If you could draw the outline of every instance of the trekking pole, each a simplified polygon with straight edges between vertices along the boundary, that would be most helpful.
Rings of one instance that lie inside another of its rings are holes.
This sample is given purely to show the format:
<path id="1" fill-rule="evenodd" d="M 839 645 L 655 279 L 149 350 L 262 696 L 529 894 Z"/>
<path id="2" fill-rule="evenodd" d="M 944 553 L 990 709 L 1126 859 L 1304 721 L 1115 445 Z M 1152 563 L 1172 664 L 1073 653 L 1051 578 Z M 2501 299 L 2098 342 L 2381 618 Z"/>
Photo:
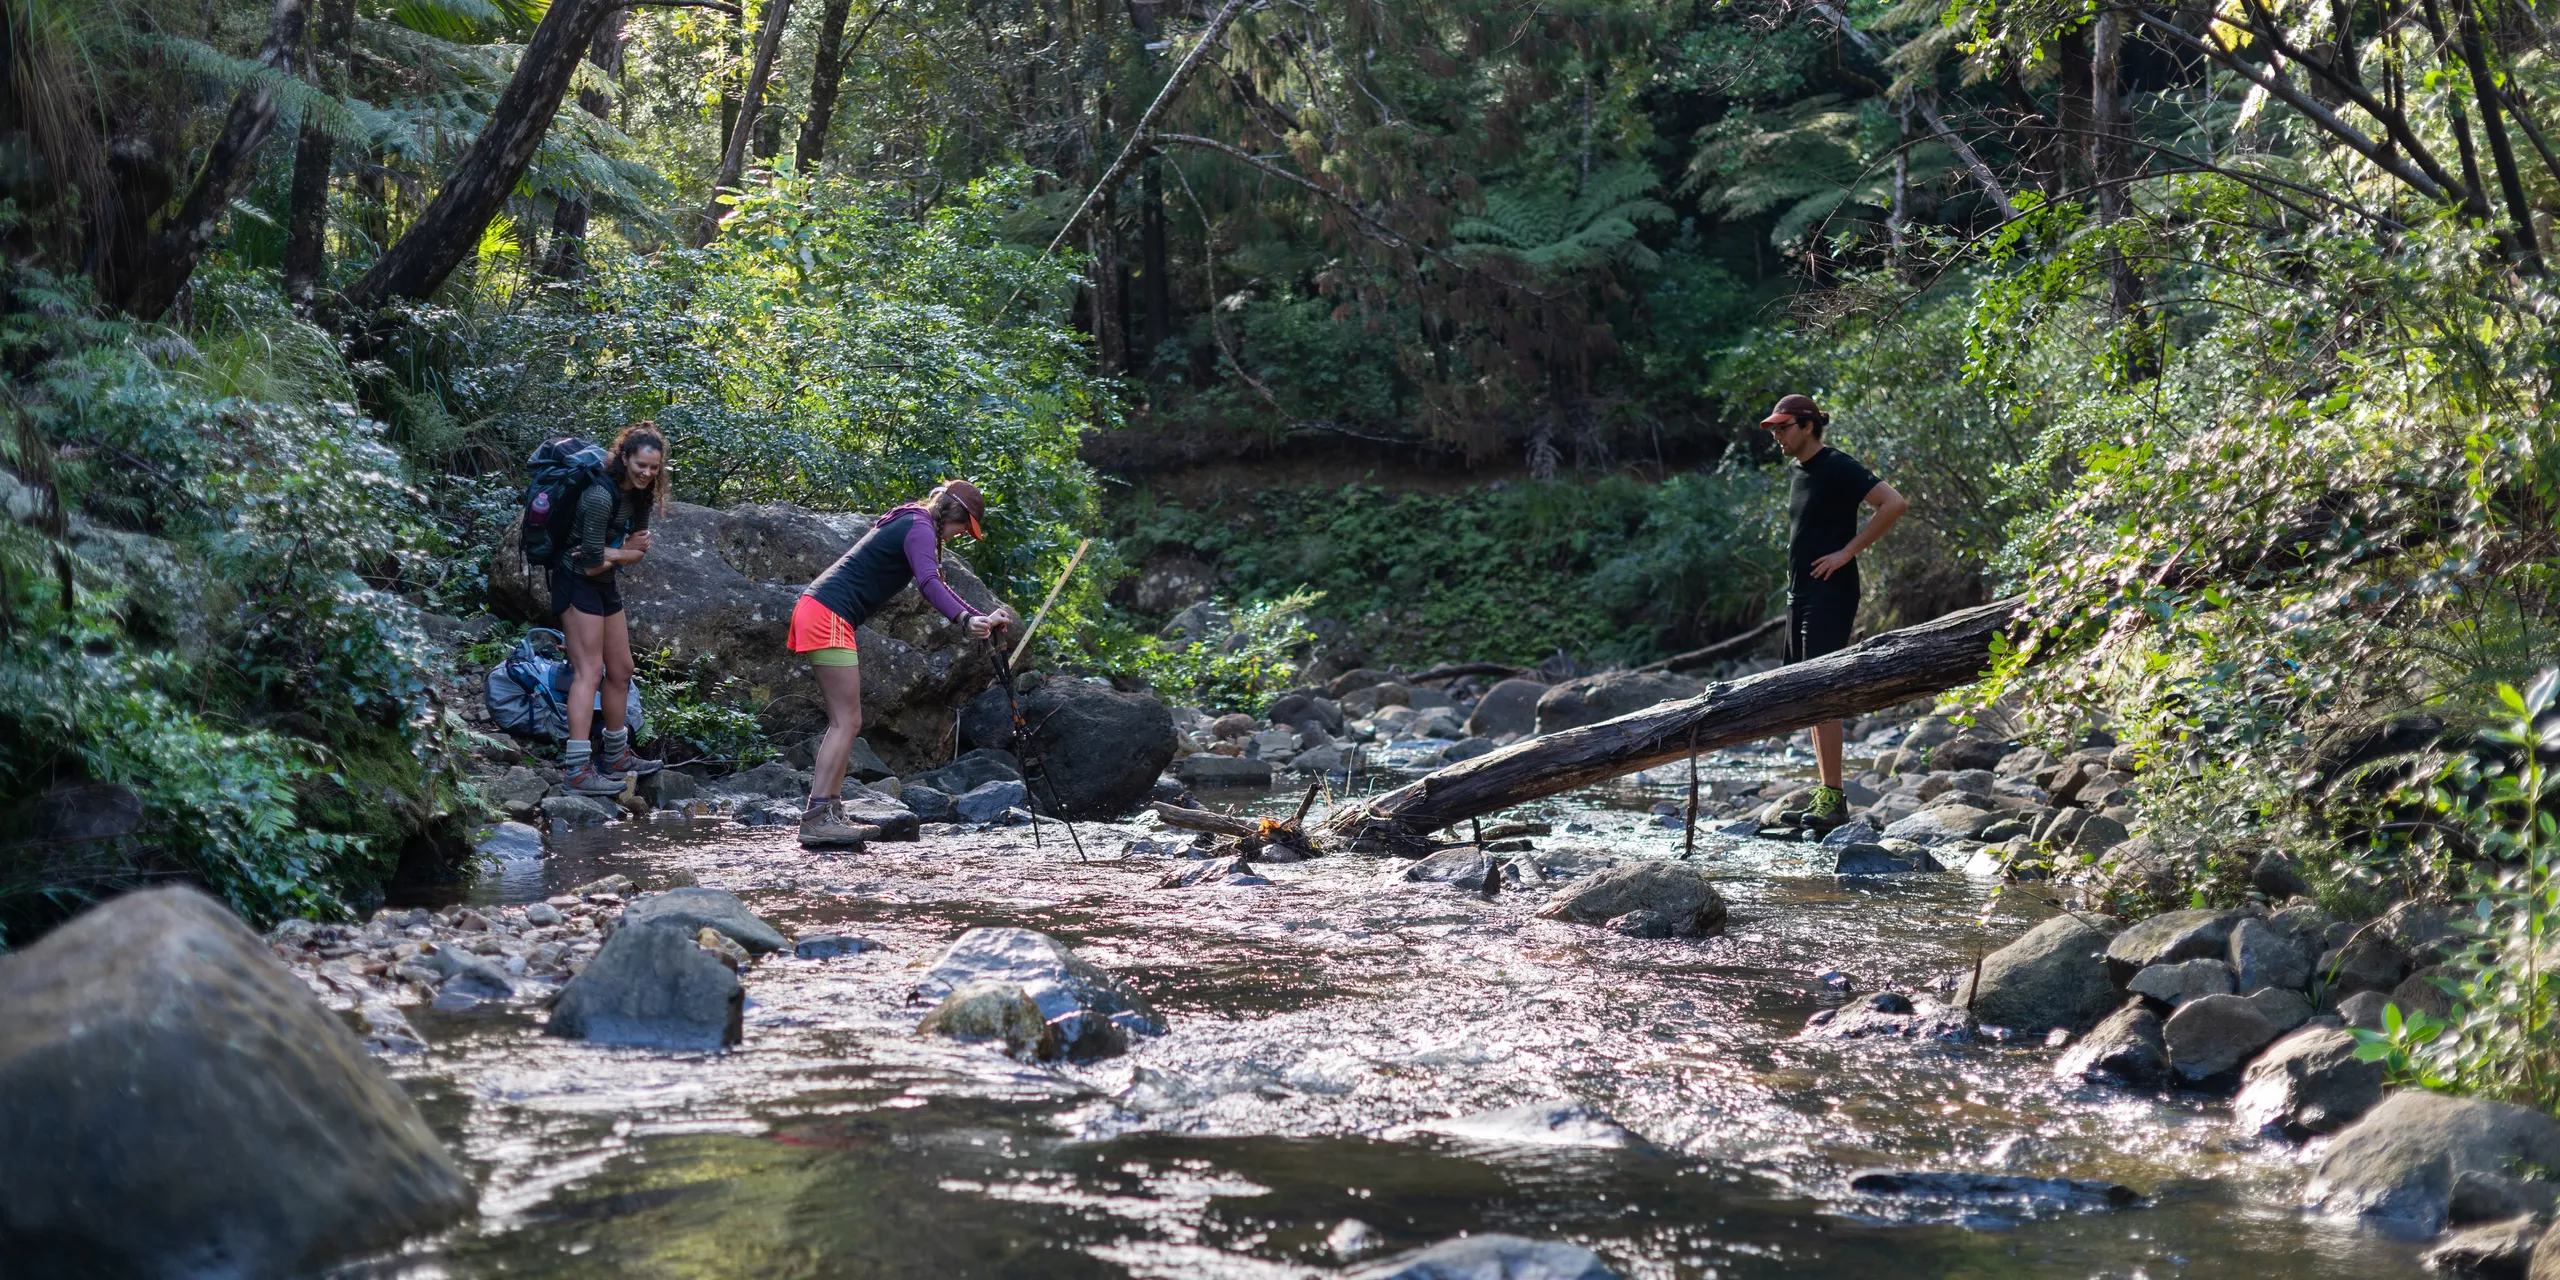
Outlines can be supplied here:
<path id="1" fill-rule="evenodd" d="M 1699 797 L 1698 761 L 1697 756 L 1697 728 L 1693 725 L 1690 735 L 1688 767 L 1688 795 L 1684 839 L 1684 861 L 1694 856 Z"/>
<path id="2" fill-rule="evenodd" d="M 1037 629 L 1090 546 L 1092 540 L 1088 538 L 1080 542 L 1070 561 L 1026 627 L 1021 639 L 1004 665 L 1007 672 L 1021 659 Z"/>
<path id="3" fill-rule="evenodd" d="M 998 683 L 1003 689 L 1008 702 L 1011 730 L 1011 742 L 1022 770 L 1027 800 L 1037 800 L 1032 788 L 1035 783 L 1046 788 L 1049 803 L 1067 830 L 1080 863 L 1088 861 L 1073 822 L 1065 817 L 1053 780 L 1049 779 L 1035 751 L 1022 716 L 1012 668 L 999 639 L 1003 627 L 991 629 L 987 638 L 988 650 Z M 1041 848 L 1038 814 L 1033 810 L 1035 849 Z"/>

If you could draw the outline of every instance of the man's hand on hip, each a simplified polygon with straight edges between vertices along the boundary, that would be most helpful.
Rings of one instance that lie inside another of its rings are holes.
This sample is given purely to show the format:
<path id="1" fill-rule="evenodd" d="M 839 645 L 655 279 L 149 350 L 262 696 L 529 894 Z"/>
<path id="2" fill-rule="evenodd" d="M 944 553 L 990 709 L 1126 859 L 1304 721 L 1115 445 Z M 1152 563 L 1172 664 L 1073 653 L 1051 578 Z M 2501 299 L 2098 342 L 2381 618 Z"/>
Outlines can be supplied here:
<path id="1" fill-rule="evenodd" d="M 1821 557 L 1815 560 L 1809 569 L 1814 578 L 1827 580 L 1840 570 L 1853 562 L 1855 556 L 1845 549 Z"/>

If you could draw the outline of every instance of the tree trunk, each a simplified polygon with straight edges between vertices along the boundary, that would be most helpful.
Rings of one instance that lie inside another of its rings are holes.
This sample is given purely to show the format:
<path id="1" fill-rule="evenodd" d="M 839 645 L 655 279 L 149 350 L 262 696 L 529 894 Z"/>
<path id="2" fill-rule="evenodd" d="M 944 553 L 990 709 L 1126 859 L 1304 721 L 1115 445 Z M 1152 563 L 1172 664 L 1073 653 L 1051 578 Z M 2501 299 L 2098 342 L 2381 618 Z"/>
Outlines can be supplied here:
<path id="1" fill-rule="evenodd" d="M 2088 30 L 2084 27 L 2069 31 L 2056 38 L 2057 118 L 2062 145 L 2057 148 L 2060 185 L 2066 191 L 2086 185 L 2089 179 L 2088 144 L 2093 135 L 2090 116 L 2093 93 Z"/>
<path id="2" fill-rule="evenodd" d="M 2502 195 L 2510 214 L 2512 226 L 2507 236 L 2512 256 L 2525 275 L 2541 275 L 2543 266 L 2528 201 L 2496 95 L 2496 83 L 2486 58 L 2474 0 L 2455 0 L 2462 55 L 2472 83 Z"/>
<path id="3" fill-rule="evenodd" d="M 552 240 L 539 268 L 540 275 L 554 280 L 573 281 L 584 275 L 584 251 L 591 211 L 588 200 L 578 196 L 563 196 L 556 203 Z M 625 10 L 607 20 L 590 43 L 586 60 L 609 76 L 619 78 Z M 611 100 L 598 90 L 580 90 L 579 97 L 580 108 L 599 121 L 607 121 Z"/>
<path id="4" fill-rule="evenodd" d="M 2135 169 L 2131 162 L 2132 128 L 2121 85 L 2121 59 L 2126 24 L 2121 8 L 2101 8 L 2092 26 L 2090 119 L 2092 123 L 2090 153 L 2099 225 L 2108 227 L 2123 219 L 2130 209 L 2128 186 Z M 2143 290 L 2141 276 L 2119 249 L 2106 250 L 2106 269 L 2110 284 L 2110 309 L 2117 317 L 2129 316 L 2140 303 Z"/>
<path id="5" fill-rule="evenodd" d="M 1104 376 L 1116 376 L 1126 367 L 1127 355 L 1125 288 L 1126 273 L 1119 258 L 1117 229 L 1114 225 L 1116 202 L 1106 196 L 1102 204 L 1102 215 L 1089 223 L 1088 247 L 1093 259 L 1091 278 L 1093 333 L 1096 349 L 1096 369 Z"/>
<path id="6" fill-rule="evenodd" d="M 850 9 L 850 0 L 826 0 L 815 50 L 808 107 L 797 142 L 794 166 L 803 174 L 814 173 L 820 164 L 841 83 L 844 62 L 849 53 L 844 47 L 844 29 Z M 885 0 L 876 0 L 872 18 L 874 22 L 885 7 Z"/>
<path id="7" fill-rule="evenodd" d="M 695 248 L 705 247 L 714 239 L 729 207 L 720 197 L 735 190 L 743 172 L 750 136 L 757 131 L 767 84 L 778 49 L 792 0 L 767 0 L 739 115 L 729 132 L 725 154 L 714 184 L 714 193 L 701 216 L 693 240 Z"/>
<path id="8" fill-rule="evenodd" d="M 1161 157 L 1150 157 L 1142 170 L 1141 267 L 1143 278 L 1145 350 L 1137 363 L 1141 370 L 1153 367 L 1157 351 L 1171 336 L 1171 314 L 1169 253 L 1161 183 Z"/>
<path id="9" fill-rule="evenodd" d="M 307 318 L 312 312 L 313 297 L 325 272 L 328 199 L 334 161 L 334 139 L 314 122 L 306 122 L 300 131 L 291 186 L 287 238 L 282 264 L 283 284 L 290 303 Z M 349 70 L 345 65 L 353 22 L 353 0 L 325 0 L 305 77 L 333 93 L 343 91 Z"/>
<path id="10" fill-rule="evenodd" d="M 1928 623 L 1875 636 L 1847 650 L 1711 688 L 1696 698 L 1660 705 L 1601 723 L 1539 737 L 1453 766 L 1365 802 L 1346 802 L 1324 824 L 1330 842 L 1371 841 L 1409 848 L 1451 824 L 1719 747 L 1767 738 L 1800 728 L 1872 711 L 1973 682 L 1990 666 L 1993 642 L 2008 631 L 2019 603 L 2013 598 L 1954 613 Z"/>
<path id="11" fill-rule="evenodd" d="M 481 134 L 476 137 L 457 168 L 410 229 L 347 294 L 353 314 L 364 315 L 395 299 L 422 300 L 431 295 L 475 248 L 480 236 L 522 177 L 567 92 L 577 66 L 601 25 L 622 8 L 605 0 L 552 0 Z"/>
<path id="12" fill-rule="evenodd" d="M 176 214 L 153 236 L 148 251 L 102 282 L 106 296 L 138 320 L 157 320 L 173 302 L 235 201 L 255 176 L 255 157 L 275 125 L 275 100 L 261 82 L 251 82 L 235 95 L 223 128 Z M 288 74 L 292 55 L 300 44 L 307 13 L 306 0 L 274 0 L 269 37 L 258 54 L 261 68 Z"/>

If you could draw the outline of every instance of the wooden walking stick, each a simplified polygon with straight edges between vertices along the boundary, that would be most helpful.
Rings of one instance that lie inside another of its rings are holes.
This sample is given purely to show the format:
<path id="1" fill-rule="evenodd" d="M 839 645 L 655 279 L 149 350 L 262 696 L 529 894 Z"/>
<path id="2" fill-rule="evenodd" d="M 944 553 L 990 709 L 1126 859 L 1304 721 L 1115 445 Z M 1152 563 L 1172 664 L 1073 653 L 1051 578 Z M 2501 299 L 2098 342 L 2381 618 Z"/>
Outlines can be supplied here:
<path id="1" fill-rule="evenodd" d="M 1090 546 L 1092 539 L 1088 538 L 1081 541 L 1068 564 L 1025 629 L 1023 635 L 1004 665 L 1008 670 L 1019 663 L 1035 632 Z"/>

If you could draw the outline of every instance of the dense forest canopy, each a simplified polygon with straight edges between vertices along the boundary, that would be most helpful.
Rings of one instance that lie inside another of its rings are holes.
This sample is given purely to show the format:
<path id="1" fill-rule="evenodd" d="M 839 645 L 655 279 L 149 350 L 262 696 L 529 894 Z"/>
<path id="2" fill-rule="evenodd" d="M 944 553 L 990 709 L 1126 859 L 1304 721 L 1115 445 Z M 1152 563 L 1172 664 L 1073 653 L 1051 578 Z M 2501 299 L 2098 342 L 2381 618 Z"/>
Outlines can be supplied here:
<path id="1" fill-rule="evenodd" d="M 0 549 L 0 787 L 20 799 L 91 781 L 135 785 L 155 836 L 146 855 L 92 868 L 14 853 L 0 895 L 37 917 L 117 876 L 187 869 L 260 915 L 356 902 L 402 858 L 434 857 L 475 801 L 437 766 L 459 731 L 417 666 L 421 610 L 470 613 L 530 444 L 651 416 L 673 431 L 678 497 L 873 509 L 965 471 L 1007 512 L 981 561 L 1001 590 L 1034 599 L 1083 534 L 1114 533 L 1063 603 L 1047 660 L 1186 680 L 1109 591 L 1156 555 L 1212 555 L 1226 595 L 1325 610 L 1382 658 L 1642 659 L 1756 624 L 1778 589 L 1773 455 L 1746 427 L 1781 390 L 1820 396 L 1842 442 L 1913 498 L 1915 516 L 1877 555 L 1871 630 L 2009 592 L 2024 618 L 1992 678 L 2053 735 L 2105 718 L 2167 786 L 2158 838 L 2197 894 L 2226 891 L 2239 847 L 2291 842 L 2337 893 L 2482 884 L 2481 850 L 2539 848 L 2527 796 L 2451 746 L 2373 782 L 2372 727 L 2417 715 L 2456 729 L 2512 717 L 2553 648 L 2552 217 L 2560 202 L 2552 15 L 2523 0 L 2229 0 L 2216 4 L 1241 0 L 1214 6 L 1122 0 L 6 0 L 5 196 L 8 522 Z M 1206 510 L 1163 499 L 1141 465 L 1098 479 L 1093 458 L 1263 459 L 1344 444 L 1505 487 L 1272 493 Z"/>

